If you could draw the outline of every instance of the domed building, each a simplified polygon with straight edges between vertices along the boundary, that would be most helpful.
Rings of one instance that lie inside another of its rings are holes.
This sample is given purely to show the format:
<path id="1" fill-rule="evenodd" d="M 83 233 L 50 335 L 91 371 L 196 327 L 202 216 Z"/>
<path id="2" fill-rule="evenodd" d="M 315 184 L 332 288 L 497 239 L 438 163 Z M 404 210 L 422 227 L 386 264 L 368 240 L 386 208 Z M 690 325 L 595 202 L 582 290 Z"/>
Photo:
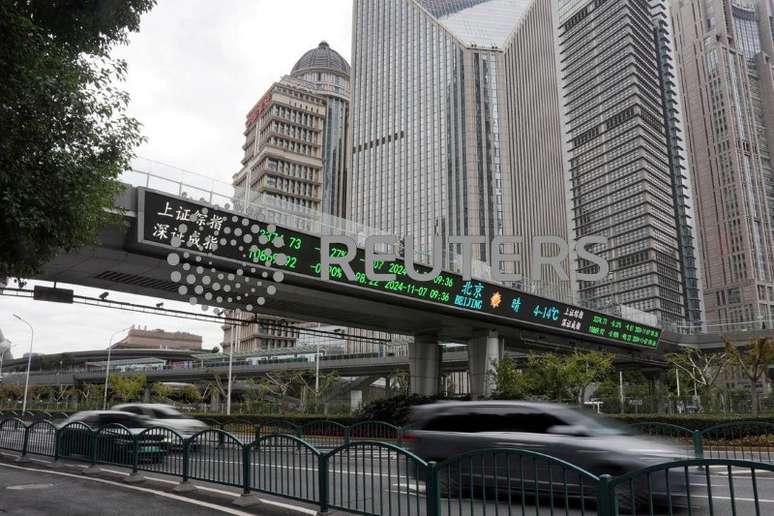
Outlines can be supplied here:
<path id="1" fill-rule="evenodd" d="M 329 46 L 327 42 L 323 41 L 317 47 L 308 51 L 300 58 L 291 71 L 291 76 L 314 84 L 319 91 L 329 91 L 343 96 L 349 99 L 350 87 L 350 66 L 344 58 Z"/>
<path id="2" fill-rule="evenodd" d="M 278 205 L 280 210 L 301 213 L 304 217 L 321 218 L 329 215 L 345 218 L 348 201 L 348 177 L 351 160 L 351 147 L 349 142 L 350 64 L 324 40 L 302 55 L 292 68 L 290 74 L 273 84 L 249 111 L 245 123 L 242 167 L 233 180 L 238 199 L 249 199 L 253 204 Z M 232 346 L 235 352 L 287 348 L 296 346 L 298 333 L 268 322 L 275 318 L 261 314 L 252 316 L 254 323 L 235 335 L 230 327 L 224 327 L 223 350 L 228 351 Z"/>
<path id="3" fill-rule="evenodd" d="M 322 209 L 323 213 L 345 218 L 348 199 L 348 177 L 351 159 L 350 149 L 347 145 L 349 138 L 350 74 L 350 66 L 344 58 L 329 46 L 327 42 L 323 41 L 317 47 L 305 53 L 294 66 L 291 72 L 291 77 L 313 84 L 316 91 L 325 98 L 327 107 L 323 154 L 324 158 Z"/>

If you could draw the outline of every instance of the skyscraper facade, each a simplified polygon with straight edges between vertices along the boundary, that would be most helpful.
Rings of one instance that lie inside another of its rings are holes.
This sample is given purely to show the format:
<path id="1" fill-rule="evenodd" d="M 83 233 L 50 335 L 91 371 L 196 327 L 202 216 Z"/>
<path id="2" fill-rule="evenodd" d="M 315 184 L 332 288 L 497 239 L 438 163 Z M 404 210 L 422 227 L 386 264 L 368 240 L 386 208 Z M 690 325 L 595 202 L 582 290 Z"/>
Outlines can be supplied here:
<path id="1" fill-rule="evenodd" d="M 662 323 L 682 324 L 701 319 L 700 285 L 687 165 L 682 144 L 682 125 L 679 101 L 674 79 L 670 27 L 665 0 L 648 1 L 640 0 L 562 0 L 560 4 L 559 37 L 564 100 L 564 120 L 568 143 L 571 219 L 575 237 L 605 235 L 609 243 L 593 250 L 606 258 L 611 272 L 605 280 L 579 283 L 579 298 L 582 303 L 600 308 L 627 306 L 652 314 Z M 587 272 L 594 264 L 578 259 L 577 270 Z"/>
<path id="2" fill-rule="evenodd" d="M 445 266 L 458 270 L 462 248 L 449 240 L 451 236 L 482 236 L 482 243 L 473 248 L 473 258 L 491 263 L 490 243 L 497 236 L 521 236 L 525 243 L 518 250 L 521 257 L 503 271 L 521 273 L 525 282 L 530 281 L 531 251 L 528 244 L 536 234 L 567 238 L 564 175 L 562 153 L 552 2 L 543 0 L 355 0 L 353 16 L 353 65 L 352 130 L 353 136 L 350 215 L 356 222 L 413 240 L 415 259 L 429 263 L 433 252 L 442 252 Z M 553 271 L 545 270 L 544 283 L 561 286 L 562 278 Z M 443 238 L 443 249 L 434 250 L 432 242 L 437 235 Z M 569 275 L 569 259 L 563 263 L 565 277 Z"/>
<path id="3" fill-rule="evenodd" d="M 770 0 L 705 0 L 701 2 L 674 1 L 672 14 L 686 117 L 688 124 L 688 147 L 696 191 L 704 274 L 706 317 L 708 324 L 732 327 L 745 323 L 759 327 L 774 318 L 774 164 L 771 159 L 774 148 L 774 42 L 772 18 L 774 3 Z"/>
<path id="4" fill-rule="evenodd" d="M 241 171 L 234 176 L 234 186 L 260 194 L 264 193 L 310 210 L 343 217 L 346 205 L 347 177 L 349 166 L 348 132 L 349 108 L 349 64 L 324 41 L 318 47 L 305 53 L 293 68 L 291 74 L 273 85 L 252 108 L 246 116 L 244 154 Z"/>
<path id="5" fill-rule="evenodd" d="M 232 179 L 237 192 L 243 192 L 247 199 L 260 203 L 261 195 L 279 199 L 284 207 L 301 210 L 304 215 L 315 217 L 326 215 L 341 217 L 346 216 L 348 175 L 351 160 L 349 126 L 350 67 L 346 60 L 324 41 L 306 53 L 293 66 L 291 73 L 272 85 L 247 114 L 245 123 L 242 168 Z M 295 347 L 299 336 L 298 328 L 274 316 L 231 312 L 230 317 L 240 317 L 249 323 L 245 326 L 225 325 L 223 347 L 227 351 L 233 346 L 235 351 L 245 352 Z"/>

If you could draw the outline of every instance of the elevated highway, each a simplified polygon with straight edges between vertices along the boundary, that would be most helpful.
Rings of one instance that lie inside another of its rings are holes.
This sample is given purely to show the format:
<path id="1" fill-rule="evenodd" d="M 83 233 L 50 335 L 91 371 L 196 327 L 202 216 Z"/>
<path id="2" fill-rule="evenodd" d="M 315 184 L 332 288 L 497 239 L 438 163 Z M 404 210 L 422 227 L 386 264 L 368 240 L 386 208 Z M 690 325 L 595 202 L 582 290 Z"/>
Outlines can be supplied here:
<path id="1" fill-rule="evenodd" d="M 335 371 L 342 377 L 377 376 L 389 376 L 397 371 L 409 371 L 409 358 L 405 356 L 384 356 L 377 359 L 372 357 L 320 360 L 320 371 L 325 373 Z M 221 378 L 228 377 L 228 365 L 213 366 L 151 370 L 122 373 L 111 371 L 111 375 L 143 373 L 150 383 L 158 381 L 165 382 L 179 382 L 196 383 L 210 381 L 217 376 Z M 37 372 L 30 375 L 30 385 L 73 385 L 83 383 L 97 383 L 104 382 L 105 370 L 95 371 Z M 300 361 L 268 363 L 254 365 L 244 364 L 232 366 L 232 376 L 241 380 L 251 378 L 259 379 L 269 373 L 277 371 L 301 371 L 314 370 L 314 362 Z M 442 372 L 462 371 L 468 368 L 468 357 L 465 351 L 443 353 L 441 368 Z M 3 382 L 11 384 L 24 384 L 25 374 L 20 371 L 3 375 Z"/>

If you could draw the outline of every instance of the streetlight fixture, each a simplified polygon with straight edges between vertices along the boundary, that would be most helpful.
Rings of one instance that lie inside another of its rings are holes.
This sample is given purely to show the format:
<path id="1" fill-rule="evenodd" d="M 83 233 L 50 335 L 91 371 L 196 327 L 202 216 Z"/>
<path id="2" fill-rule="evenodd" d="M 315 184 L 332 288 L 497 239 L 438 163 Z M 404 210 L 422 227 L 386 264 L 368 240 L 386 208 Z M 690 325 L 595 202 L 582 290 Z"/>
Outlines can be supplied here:
<path id="1" fill-rule="evenodd" d="M 109 341 L 106 368 L 105 380 L 103 398 L 103 410 L 107 410 L 107 393 L 109 378 L 109 371 L 111 358 L 112 344 L 113 338 L 117 335 L 121 333 L 130 329 L 132 327 L 127 327 L 113 333 L 110 337 Z"/>
<path id="2" fill-rule="evenodd" d="M 24 393 L 23 400 L 22 415 L 26 411 L 28 395 L 29 382 L 29 378 L 31 365 L 32 351 L 34 339 L 34 330 L 31 324 L 17 314 L 13 314 L 13 317 L 17 319 L 26 324 L 29 328 L 31 332 L 30 343 L 26 372 Z"/>

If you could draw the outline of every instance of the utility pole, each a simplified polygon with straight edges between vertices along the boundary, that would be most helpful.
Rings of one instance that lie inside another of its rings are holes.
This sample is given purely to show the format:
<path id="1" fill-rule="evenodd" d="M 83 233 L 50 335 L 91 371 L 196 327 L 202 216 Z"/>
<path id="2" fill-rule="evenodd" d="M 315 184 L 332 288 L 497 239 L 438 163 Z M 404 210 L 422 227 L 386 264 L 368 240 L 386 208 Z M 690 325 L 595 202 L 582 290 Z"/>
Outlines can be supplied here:
<path id="1" fill-rule="evenodd" d="M 19 320 L 26 324 L 29 328 L 31 332 L 30 343 L 26 372 L 25 384 L 23 400 L 23 404 L 22 415 L 26 410 L 27 404 L 29 383 L 29 379 L 31 364 L 32 353 L 34 338 L 34 330 L 30 323 L 16 314 L 13 314 L 13 318 L 14 317 Z"/>

